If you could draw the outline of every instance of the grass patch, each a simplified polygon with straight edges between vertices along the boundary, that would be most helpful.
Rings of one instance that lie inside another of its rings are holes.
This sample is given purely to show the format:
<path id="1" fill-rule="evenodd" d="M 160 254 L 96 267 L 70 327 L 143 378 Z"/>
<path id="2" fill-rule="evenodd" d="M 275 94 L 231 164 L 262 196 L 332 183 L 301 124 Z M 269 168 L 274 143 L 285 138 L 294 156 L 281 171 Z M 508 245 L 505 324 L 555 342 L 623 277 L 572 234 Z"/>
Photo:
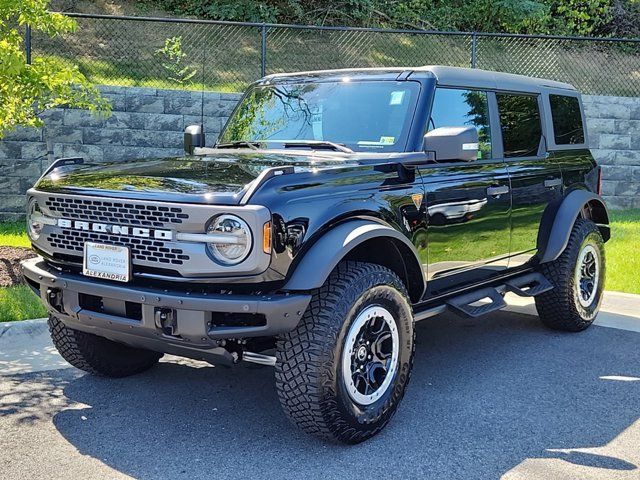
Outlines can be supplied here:
<path id="1" fill-rule="evenodd" d="M 2 222 L 0 225 L 0 246 L 21 247 L 29 248 L 31 245 L 26 233 L 26 227 L 24 222 Z"/>
<path id="2" fill-rule="evenodd" d="M 47 312 L 39 298 L 31 291 L 29 287 L 22 285 L 18 285 L 5 288 L 0 288 L 0 322 L 15 321 L 28 319 L 41 318 L 47 316 Z"/>
<path id="3" fill-rule="evenodd" d="M 605 289 L 610 290 L 636 294 L 640 294 L 640 277 L 638 273 L 640 269 L 640 256 L 637 251 L 640 246 L 640 208 L 635 210 L 615 211 L 610 211 L 612 238 L 606 244 L 606 256 L 607 268 Z"/>
<path id="4" fill-rule="evenodd" d="M 84 74 L 96 85 L 125 86 L 156 88 L 172 90 L 209 91 L 228 93 L 242 92 L 253 79 L 249 77 L 245 78 L 239 75 L 237 80 L 225 80 L 221 78 L 208 78 L 206 82 L 191 81 L 181 84 L 167 78 L 168 74 L 164 72 L 154 72 L 144 65 L 134 61 L 110 61 L 87 58 L 76 58 L 75 62 L 80 70 Z M 69 59 L 56 55 L 49 55 L 50 58 L 55 58 L 64 63 L 72 63 Z M 228 76 L 234 77 L 234 72 L 227 71 Z M 197 74 L 195 78 L 202 78 Z"/>
<path id="5" fill-rule="evenodd" d="M 47 313 L 39 298 L 26 285 L 17 285 L 0 289 L 0 322 L 14 321 L 45 317 Z M 30 247 L 31 245 L 26 233 L 26 228 L 24 222 L 2 222 L 0 225 L 0 246 L 19 247 Z"/>

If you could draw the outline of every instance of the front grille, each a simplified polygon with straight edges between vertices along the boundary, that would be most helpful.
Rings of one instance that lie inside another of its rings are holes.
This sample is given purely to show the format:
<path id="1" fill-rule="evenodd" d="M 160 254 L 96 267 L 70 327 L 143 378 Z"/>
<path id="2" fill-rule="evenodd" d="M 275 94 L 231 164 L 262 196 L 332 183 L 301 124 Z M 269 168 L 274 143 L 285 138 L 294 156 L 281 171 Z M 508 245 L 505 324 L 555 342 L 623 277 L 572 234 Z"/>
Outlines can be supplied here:
<path id="1" fill-rule="evenodd" d="M 83 254 L 85 241 L 125 246 L 129 247 L 131 251 L 132 260 L 146 262 L 154 262 L 161 264 L 181 265 L 191 258 L 181 249 L 172 247 L 166 242 L 153 239 L 142 239 L 102 233 L 86 231 L 78 231 L 67 229 L 63 229 L 55 233 L 51 233 L 47 236 L 47 240 L 51 246 L 57 249 L 68 251 L 76 251 L 80 256 Z"/>
<path id="2" fill-rule="evenodd" d="M 172 224 L 180 224 L 184 221 L 189 219 L 189 215 L 183 212 L 182 208 L 173 206 L 147 205 L 132 202 L 71 198 L 49 196 L 45 201 L 45 205 L 52 214 L 69 219 L 84 220 L 88 218 L 93 221 L 120 224 L 126 219 L 126 223 L 134 226 L 157 227 L 165 227 Z"/>
<path id="3" fill-rule="evenodd" d="M 205 233 L 208 222 L 217 215 L 233 213 L 242 216 L 256 232 L 261 231 L 263 225 L 272 218 L 268 208 L 251 205 L 213 205 L 198 203 L 171 203 L 154 199 L 128 198 L 118 198 L 29 190 L 29 198 L 36 200 L 44 216 L 54 220 L 45 222 L 42 234 L 34 243 L 34 248 L 54 264 L 63 265 L 75 271 L 80 270 L 85 244 L 91 242 L 130 247 L 133 276 L 160 276 L 185 280 L 205 278 L 220 278 L 260 274 L 267 271 L 271 258 L 260 249 L 254 249 L 246 260 L 237 265 L 222 265 L 209 256 L 207 243 L 177 239 L 180 233 Z M 177 199 L 181 196 L 167 194 L 166 200 Z"/>

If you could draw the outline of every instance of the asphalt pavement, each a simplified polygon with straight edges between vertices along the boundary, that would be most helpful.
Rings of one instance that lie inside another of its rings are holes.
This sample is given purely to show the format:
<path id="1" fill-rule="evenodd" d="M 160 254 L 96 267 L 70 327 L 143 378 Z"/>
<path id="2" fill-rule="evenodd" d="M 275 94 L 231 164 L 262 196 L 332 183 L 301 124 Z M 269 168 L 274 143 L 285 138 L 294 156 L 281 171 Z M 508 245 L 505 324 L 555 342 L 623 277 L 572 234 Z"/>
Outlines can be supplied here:
<path id="1" fill-rule="evenodd" d="M 480 320 L 461 319 L 449 313 L 417 324 L 417 348 L 413 377 L 401 407 L 387 428 L 374 439 L 356 446 L 329 444 L 303 434 L 289 424 L 278 404 L 271 367 L 237 367 L 232 369 L 170 358 L 148 372 L 131 378 L 112 380 L 93 377 L 71 368 L 25 373 L 0 373 L 0 479 L 64 478 L 83 479 L 125 478 L 152 479 L 290 478 L 317 479 L 337 478 L 364 479 L 408 478 L 477 479 L 640 479 L 640 332 L 596 326 L 576 335 L 547 331 L 535 316 L 503 311 Z"/>

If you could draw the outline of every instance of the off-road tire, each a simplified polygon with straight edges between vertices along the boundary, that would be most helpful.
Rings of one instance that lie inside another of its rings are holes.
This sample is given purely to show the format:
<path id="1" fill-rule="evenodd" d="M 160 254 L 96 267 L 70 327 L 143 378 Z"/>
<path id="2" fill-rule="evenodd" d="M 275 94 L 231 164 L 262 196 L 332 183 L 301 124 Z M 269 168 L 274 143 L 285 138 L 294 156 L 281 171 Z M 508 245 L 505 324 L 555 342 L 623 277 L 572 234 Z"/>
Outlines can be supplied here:
<path id="1" fill-rule="evenodd" d="M 68 328 L 56 317 L 50 316 L 48 322 L 50 333 L 54 344 L 61 356 L 74 367 L 95 375 L 115 378 L 128 376 L 143 372 L 154 366 L 163 355 L 157 352 L 130 347 L 95 335 Z"/>
<path id="2" fill-rule="evenodd" d="M 590 220 L 579 218 L 574 225 L 567 246 L 561 255 L 554 261 L 542 264 L 540 268 L 541 273 L 553 284 L 554 288 L 534 298 L 539 316 L 543 324 L 552 329 L 569 332 L 578 332 L 586 329 L 592 324 L 598 312 L 604 290 L 605 268 L 605 255 L 603 239 L 596 225 Z M 575 278 L 576 265 L 579 260 L 579 256 L 585 245 L 591 245 L 598 251 L 600 261 L 599 279 L 596 289 L 595 297 L 587 307 L 581 305 L 577 297 L 577 284 Z"/>
<path id="3" fill-rule="evenodd" d="M 277 342 L 275 375 L 278 394 L 282 407 L 290 420 L 307 433 L 329 440 L 353 444 L 361 442 L 379 433 L 391 419 L 404 395 L 411 373 L 414 351 L 414 328 L 412 311 L 405 286 L 395 273 L 381 265 L 348 261 L 339 264 L 322 287 L 313 292 L 312 300 L 296 329 L 279 337 Z M 392 313 L 399 337 L 398 359 L 397 368 L 389 386 L 374 403 L 364 406 L 353 401 L 346 389 L 342 372 L 342 354 L 350 327 L 359 314 L 372 305 L 381 306 Z"/>

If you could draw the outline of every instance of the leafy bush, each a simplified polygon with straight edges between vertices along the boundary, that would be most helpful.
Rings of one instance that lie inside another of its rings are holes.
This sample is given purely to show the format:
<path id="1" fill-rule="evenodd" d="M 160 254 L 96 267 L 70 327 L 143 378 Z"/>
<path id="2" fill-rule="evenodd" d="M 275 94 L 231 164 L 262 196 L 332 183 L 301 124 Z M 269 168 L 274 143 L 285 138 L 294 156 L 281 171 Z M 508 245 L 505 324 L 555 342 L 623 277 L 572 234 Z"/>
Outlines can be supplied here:
<path id="1" fill-rule="evenodd" d="M 525 33 L 546 33 L 576 35 L 640 35 L 640 2 L 636 0 L 333 0 L 268 0 L 264 2 L 254 2 L 243 0 L 143 0 L 150 5 L 159 6 L 174 13 L 212 19 L 258 22 L 412 28 L 443 30 Z"/>

